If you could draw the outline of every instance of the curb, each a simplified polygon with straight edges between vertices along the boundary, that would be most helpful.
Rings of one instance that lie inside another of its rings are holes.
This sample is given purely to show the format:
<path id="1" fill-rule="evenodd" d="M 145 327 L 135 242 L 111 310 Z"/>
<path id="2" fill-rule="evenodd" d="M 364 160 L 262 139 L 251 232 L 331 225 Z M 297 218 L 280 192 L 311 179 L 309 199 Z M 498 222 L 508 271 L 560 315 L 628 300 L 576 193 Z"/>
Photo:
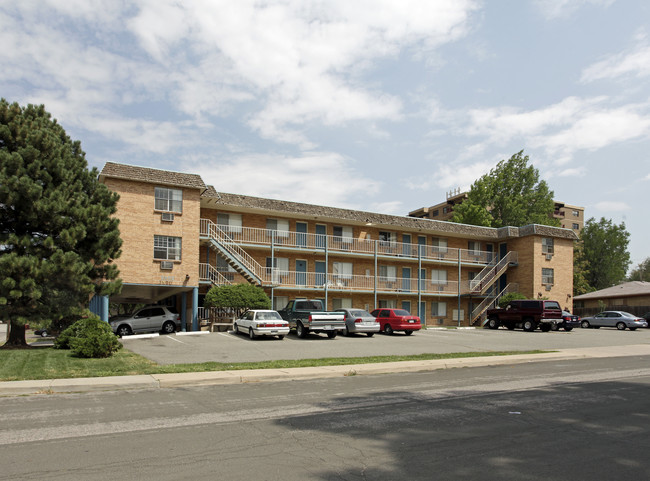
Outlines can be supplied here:
<path id="1" fill-rule="evenodd" d="M 465 367 L 482 367 L 550 361 L 594 358 L 637 356 L 650 355 L 650 344 L 589 348 L 566 349 L 546 353 L 499 356 L 474 357 L 417 361 L 404 361 L 368 364 L 354 364 L 334 366 L 307 367 L 278 369 L 261 369 L 230 371 L 218 371 L 87 378 L 80 378 L 0 382 L 0 396 L 89 392 L 117 390 L 152 389 L 267 382 L 292 381 L 364 375 L 391 374 L 409 372 L 422 372 Z"/>

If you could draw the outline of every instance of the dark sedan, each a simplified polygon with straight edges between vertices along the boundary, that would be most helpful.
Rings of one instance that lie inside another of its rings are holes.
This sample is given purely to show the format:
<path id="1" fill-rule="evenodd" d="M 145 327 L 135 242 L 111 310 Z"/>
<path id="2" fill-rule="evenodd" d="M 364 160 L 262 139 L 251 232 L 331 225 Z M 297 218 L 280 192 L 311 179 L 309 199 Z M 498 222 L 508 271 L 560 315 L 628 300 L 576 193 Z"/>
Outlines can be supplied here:
<path id="1" fill-rule="evenodd" d="M 561 328 L 566 331 L 570 331 L 574 328 L 581 326 L 581 321 L 579 316 L 574 315 L 567 311 L 562 311 L 562 322 L 552 324 L 552 330 L 556 331 Z"/>

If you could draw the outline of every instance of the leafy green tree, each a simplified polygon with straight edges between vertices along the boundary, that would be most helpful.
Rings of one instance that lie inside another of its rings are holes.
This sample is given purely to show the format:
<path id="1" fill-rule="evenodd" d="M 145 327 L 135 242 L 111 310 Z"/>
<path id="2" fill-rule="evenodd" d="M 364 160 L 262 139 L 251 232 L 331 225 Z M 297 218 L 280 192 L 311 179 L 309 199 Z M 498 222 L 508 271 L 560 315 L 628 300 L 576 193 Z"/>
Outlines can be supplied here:
<path id="1" fill-rule="evenodd" d="M 118 220 L 114 218 L 118 196 L 99 183 L 97 169 L 89 170 L 80 143 L 69 138 L 64 130 L 42 105 L 22 107 L 0 99 L 0 273 L 0 318 L 10 321 L 9 336 L 6 346 L 25 346 L 25 323 L 78 318 L 87 312 L 85 308 L 93 294 L 110 295 L 121 290 L 117 267 L 111 262 L 120 255 L 121 241 L 118 228 Z"/>
<path id="2" fill-rule="evenodd" d="M 512 300 L 527 299 L 527 297 L 521 293 L 517 292 L 511 292 L 513 293 L 508 293 L 504 295 L 499 299 L 498 303 L 499 307 L 504 308 L 509 304 Z"/>
<path id="3" fill-rule="evenodd" d="M 583 242 L 579 241 L 574 242 L 574 258 L 573 281 L 573 295 L 575 296 L 584 294 L 595 290 L 589 283 L 587 280 L 587 275 L 589 267 L 586 259 L 584 255 Z"/>
<path id="4" fill-rule="evenodd" d="M 500 161 L 494 169 L 474 182 L 465 200 L 454 208 L 453 222 L 492 227 L 513 226 L 517 227 L 530 224 L 536 224 L 556 226 L 560 225 L 559 221 L 552 217 L 554 210 L 553 192 L 549 190 L 547 183 L 539 178 L 539 172 L 532 165 L 528 165 L 529 158 L 520 151 L 509 159 Z"/>
<path id="5" fill-rule="evenodd" d="M 233 285 L 213 286 L 206 295 L 204 302 L 204 307 L 218 307 L 223 315 L 229 311 L 233 313 L 238 317 L 242 315 L 245 310 L 252 309 L 271 309 L 271 301 L 262 288 L 249 284 L 237 284 Z"/>
<path id="6" fill-rule="evenodd" d="M 617 225 L 610 220 L 603 218 L 598 221 L 591 217 L 586 223 L 581 233 L 582 248 L 579 254 L 579 261 L 585 263 L 586 267 L 584 275 L 587 282 L 594 290 L 598 290 L 613 286 L 625 280 L 625 275 L 631 262 L 628 250 L 629 236 L 624 223 Z"/>
<path id="7" fill-rule="evenodd" d="M 628 277 L 628 281 L 643 281 L 650 282 L 650 258 L 647 258 L 631 271 Z"/>

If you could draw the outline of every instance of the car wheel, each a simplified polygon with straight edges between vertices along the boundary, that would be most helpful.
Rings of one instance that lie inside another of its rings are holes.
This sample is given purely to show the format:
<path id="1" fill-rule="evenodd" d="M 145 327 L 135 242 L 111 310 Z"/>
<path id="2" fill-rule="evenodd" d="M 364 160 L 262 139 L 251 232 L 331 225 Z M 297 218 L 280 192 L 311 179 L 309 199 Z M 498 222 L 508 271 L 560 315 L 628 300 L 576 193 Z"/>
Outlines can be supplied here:
<path id="1" fill-rule="evenodd" d="M 585 320 L 581 322 L 581 328 L 586 328 L 584 329 L 590 328 L 590 326 L 589 322 Z"/>
<path id="2" fill-rule="evenodd" d="M 256 339 L 257 336 L 256 335 L 254 332 L 253 328 L 249 328 L 249 338 L 252 340 Z"/>
<path id="3" fill-rule="evenodd" d="M 569 332 L 574 328 L 572 327 L 564 327 L 564 330 L 568 332 Z"/>
<path id="4" fill-rule="evenodd" d="M 170 321 L 166 321 L 163 325 L 162 328 L 162 332 L 166 334 L 170 334 L 175 332 L 176 331 L 176 327 L 174 323 Z"/>
<path id="5" fill-rule="evenodd" d="M 413 331 L 411 330 L 407 330 L 406 329 L 405 334 L 408 336 L 413 334 Z"/>
<path id="6" fill-rule="evenodd" d="M 298 322 L 296 326 L 296 333 L 299 338 L 306 338 L 308 334 L 308 329 L 304 327 L 304 325 L 300 322 Z"/>
<path id="7" fill-rule="evenodd" d="M 331 339 L 335 338 L 337 335 L 337 331 L 335 330 L 333 331 L 327 331 L 327 337 Z"/>
<path id="8" fill-rule="evenodd" d="M 373 337 L 374 335 L 374 333 L 370 332 L 368 333 L 367 334 L 368 337 Z"/>
<path id="9" fill-rule="evenodd" d="M 619 330 L 625 330 L 626 328 L 626 327 L 625 323 L 621 322 L 619 322 L 616 324 L 616 328 Z"/>
<path id="10" fill-rule="evenodd" d="M 279 340 L 283 340 L 285 336 L 283 335 L 279 335 L 277 336 Z"/>
<path id="11" fill-rule="evenodd" d="M 117 330 L 117 334 L 119 337 L 123 337 L 131 334 L 132 333 L 131 328 L 127 325 L 120 325 Z"/>
<path id="12" fill-rule="evenodd" d="M 560 327 L 558 323 L 552 323 L 551 326 L 551 330 L 553 331 L 557 331 L 561 328 Z"/>
<path id="13" fill-rule="evenodd" d="M 552 325 L 548 323 L 544 323 L 540 325 L 540 330 L 543 332 L 549 332 L 551 329 Z"/>
<path id="14" fill-rule="evenodd" d="M 392 327 L 388 324 L 387 323 L 384 327 L 384 333 L 390 335 L 392 335 L 394 331 L 393 331 Z"/>
<path id="15" fill-rule="evenodd" d="M 350 337 L 350 332 L 348 328 L 347 329 L 347 325 L 343 331 L 344 336 L 348 337 L 349 335 Z"/>
<path id="16" fill-rule="evenodd" d="M 536 326 L 534 321 L 529 319 L 528 319 L 523 322 L 523 330 L 527 332 L 531 332 L 535 330 Z"/>
<path id="17" fill-rule="evenodd" d="M 491 329 L 498 329 L 499 325 L 499 322 L 497 318 L 489 318 L 487 324 L 488 328 Z"/>

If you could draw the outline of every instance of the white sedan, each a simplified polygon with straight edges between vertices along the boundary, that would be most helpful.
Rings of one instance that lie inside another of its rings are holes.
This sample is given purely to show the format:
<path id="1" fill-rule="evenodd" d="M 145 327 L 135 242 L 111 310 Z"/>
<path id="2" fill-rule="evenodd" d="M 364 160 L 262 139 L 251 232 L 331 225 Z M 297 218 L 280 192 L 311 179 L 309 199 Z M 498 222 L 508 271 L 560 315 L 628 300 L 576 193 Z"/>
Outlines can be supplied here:
<path id="1" fill-rule="evenodd" d="M 244 313 L 242 317 L 234 321 L 234 331 L 236 335 L 242 332 L 247 333 L 252 340 L 259 336 L 276 336 L 281 340 L 288 334 L 290 330 L 288 321 L 283 320 L 278 311 L 272 310 L 249 310 Z"/>

